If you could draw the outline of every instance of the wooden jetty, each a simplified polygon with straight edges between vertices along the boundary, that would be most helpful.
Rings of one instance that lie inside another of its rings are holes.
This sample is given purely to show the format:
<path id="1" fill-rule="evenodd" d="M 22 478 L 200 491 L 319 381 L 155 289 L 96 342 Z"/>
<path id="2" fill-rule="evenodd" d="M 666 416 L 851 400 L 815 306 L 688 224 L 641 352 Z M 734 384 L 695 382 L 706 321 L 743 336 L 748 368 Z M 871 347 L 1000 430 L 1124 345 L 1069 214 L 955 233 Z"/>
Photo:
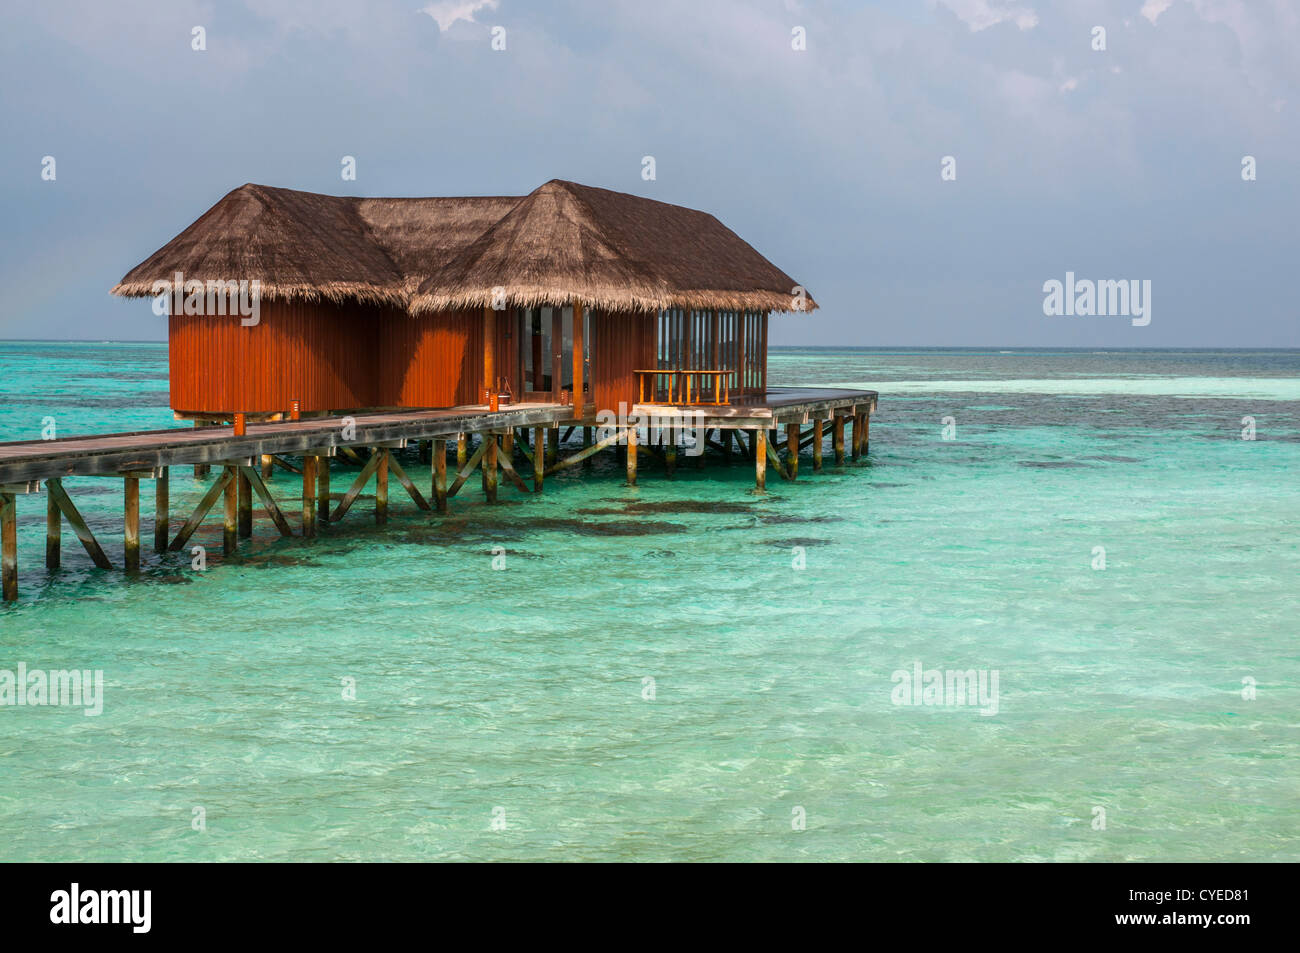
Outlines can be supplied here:
<path id="1" fill-rule="evenodd" d="M 220 499 L 226 553 L 251 533 L 254 495 L 281 534 L 307 536 L 343 518 L 373 478 L 377 522 L 387 521 L 390 475 L 420 508 L 442 512 L 477 471 L 486 500 L 495 502 L 501 477 L 522 492 L 541 492 L 546 477 L 606 451 L 622 453 L 629 485 L 637 482 L 639 461 L 653 457 L 671 475 L 683 451 L 753 461 L 756 489 L 764 489 L 769 464 L 783 480 L 796 480 L 805 451 L 818 472 L 828 439 L 836 463 L 865 454 L 875 391 L 771 387 L 767 375 L 769 314 L 814 311 L 818 304 L 805 289 L 710 214 L 622 193 L 554 179 L 525 196 L 382 198 L 331 196 L 250 184 L 236 188 L 121 280 L 114 294 L 154 298 L 154 311 L 168 318 L 170 405 L 193 428 L 0 443 L 0 527 L 5 601 L 17 599 L 16 496 L 46 491 L 46 565 L 58 568 L 65 520 L 99 568 L 113 565 L 62 481 L 82 476 L 123 480 L 123 568 L 141 568 L 140 480 L 154 482 L 153 549 L 181 551 Z M 195 509 L 175 528 L 171 522 L 169 474 L 178 465 L 211 482 Z M 267 480 L 276 466 L 301 478 L 300 515 L 272 494 Z M 427 498 L 395 452 L 415 443 L 429 465 Z M 331 488 L 334 471 L 352 478 L 336 505 Z M 567 446 L 580 431 L 581 449 Z"/>
<path id="2" fill-rule="evenodd" d="M 18 599 L 17 496 L 46 492 L 46 569 L 60 568 L 64 520 L 98 568 L 111 571 L 116 565 L 82 516 L 63 481 L 72 477 L 114 478 L 123 480 L 122 567 L 129 575 L 142 567 L 140 481 L 153 482 L 153 551 L 160 554 L 183 550 L 220 500 L 224 553 L 235 553 L 239 539 L 251 536 L 254 494 L 281 536 L 314 537 L 319 525 L 340 522 L 373 478 L 376 522 L 387 522 L 390 474 L 419 509 L 442 514 L 476 471 L 481 471 L 481 492 L 489 504 L 498 500 L 499 474 L 521 492 L 543 492 L 545 478 L 607 450 L 623 454 L 628 485 L 637 484 L 640 459 L 650 455 L 671 475 L 688 440 L 698 439 L 718 457 L 753 462 L 756 489 L 765 489 L 768 464 L 785 480 L 797 480 L 801 455 L 810 459 L 814 473 L 821 471 L 827 438 L 836 465 L 867 454 L 869 417 L 877 401 L 873 391 L 773 387 L 765 396 L 729 406 L 681 407 L 638 403 L 624 419 L 605 424 L 594 418 L 575 418 L 572 406 L 549 403 L 512 404 L 493 412 L 486 406 L 319 417 L 249 425 L 238 435 L 233 426 L 162 430 L 0 443 L 0 546 L 3 556 L 3 598 L 7 603 Z M 211 467 L 212 482 L 192 512 L 177 526 L 170 509 L 170 474 L 173 467 Z M 301 497 L 276 499 L 263 473 L 271 460 L 301 474 Z M 427 497 L 393 453 L 415 444 L 428 450 Z M 331 492 L 331 462 L 352 480 L 342 495 Z M 581 446 L 561 451 L 562 439 L 581 429 Z M 346 455 L 362 464 L 359 470 L 342 470 L 340 459 Z M 784 431 L 784 456 L 776 439 Z"/>

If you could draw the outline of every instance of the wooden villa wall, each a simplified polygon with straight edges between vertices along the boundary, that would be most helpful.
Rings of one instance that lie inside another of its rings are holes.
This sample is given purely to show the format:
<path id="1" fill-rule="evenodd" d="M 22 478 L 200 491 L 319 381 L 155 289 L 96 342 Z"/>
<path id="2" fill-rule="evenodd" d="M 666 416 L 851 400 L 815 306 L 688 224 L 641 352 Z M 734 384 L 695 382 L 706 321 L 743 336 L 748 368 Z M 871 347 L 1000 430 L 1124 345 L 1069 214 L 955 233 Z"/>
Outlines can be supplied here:
<path id="1" fill-rule="evenodd" d="M 598 410 L 618 411 L 620 402 L 635 403 L 637 398 L 637 385 L 633 370 L 654 367 L 655 339 L 658 316 L 653 313 L 614 313 L 596 310 L 591 313 L 590 373 L 590 390 L 588 399 Z"/>
<path id="2" fill-rule="evenodd" d="M 321 303 L 262 301 L 259 325 L 243 327 L 238 316 L 171 316 L 168 326 L 172 408 L 186 414 L 285 413 L 296 398 L 304 413 L 380 407 L 440 407 L 479 403 L 483 364 L 483 313 L 479 309 L 413 317 L 399 309 Z M 739 380 L 732 383 L 732 396 L 762 392 L 766 384 L 767 314 L 677 310 L 657 313 L 591 311 L 587 401 L 598 410 L 617 410 L 620 402 L 635 403 L 638 392 L 635 368 L 737 368 Z M 497 374 L 509 381 L 516 396 L 521 392 L 518 313 L 511 310 L 498 313 L 496 324 Z"/>
<path id="3" fill-rule="evenodd" d="M 375 344 L 378 348 L 381 404 L 410 407 L 443 407 L 480 402 L 478 391 L 482 374 L 483 319 L 481 309 L 412 317 L 403 311 L 388 314 L 376 330 Z"/>
<path id="4" fill-rule="evenodd" d="M 242 326 L 238 316 L 172 315 L 169 321 L 170 406 L 189 414 L 286 413 L 296 398 L 303 413 L 382 407 L 443 407 L 481 402 L 480 387 L 483 368 L 483 317 L 481 309 L 411 317 L 405 310 L 324 303 L 262 301 L 258 325 Z M 498 371 L 513 382 L 517 379 L 510 321 L 497 318 Z"/>
<path id="5" fill-rule="evenodd" d="M 303 411 L 357 408 L 377 405 L 375 323 L 382 314 L 380 308 L 342 308 L 326 303 L 264 301 L 260 303 L 259 324 L 244 327 L 239 316 L 170 315 L 169 322 L 170 405 L 177 411 L 192 413 L 274 412 L 287 411 L 293 399 L 300 400 Z"/>

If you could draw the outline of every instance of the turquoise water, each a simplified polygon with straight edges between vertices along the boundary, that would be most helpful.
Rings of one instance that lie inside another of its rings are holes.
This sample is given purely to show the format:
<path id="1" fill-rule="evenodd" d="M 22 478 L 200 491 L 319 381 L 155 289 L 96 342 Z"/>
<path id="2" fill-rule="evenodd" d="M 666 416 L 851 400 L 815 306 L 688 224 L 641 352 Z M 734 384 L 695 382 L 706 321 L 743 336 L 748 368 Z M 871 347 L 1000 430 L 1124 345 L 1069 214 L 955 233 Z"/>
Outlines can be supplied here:
<path id="1" fill-rule="evenodd" d="M 52 579 L 43 568 L 43 496 L 19 497 L 21 602 L 0 612 L 0 669 L 103 669 L 103 715 L 67 708 L 0 707 L 0 855 L 11 860 L 645 859 L 650 860 L 1297 860 L 1300 525 L 1300 353 L 778 350 L 771 355 L 773 383 L 868 385 L 882 391 L 868 462 L 813 474 L 807 457 L 794 487 L 769 474 L 768 494 L 754 497 L 749 467 L 686 463 L 672 480 L 644 459 L 639 488 L 624 487 L 614 457 L 551 479 L 539 498 L 502 489 L 502 505 L 486 507 L 472 481 L 445 519 L 416 511 L 397 488 L 388 528 L 374 528 L 369 496 L 317 541 L 281 540 L 264 518 L 239 556 L 222 560 L 219 524 L 209 522 L 193 540 L 209 547 L 208 570 L 192 571 L 189 556 L 148 557 L 141 579 L 97 571 L 65 528 L 63 569 Z M 170 426 L 163 345 L 0 344 L 0 440 L 33 439 L 52 415 L 61 434 Z M 998 710 L 892 704 L 892 672 L 923 667 L 998 672 Z M 120 563 L 120 483 L 72 478 L 66 484 L 115 561 Z M 195 502 L 205 486 L 181 472 L 172 479 L 173 513 Z M 280 473 L 271 491 L 292 502 L 298 478 Z M 1240 439 L 1245 415 L 1256 419 L 1257 440 Z M 1243 678 L 1257 680 L 1257 698 L 1242 698 Z M 205 809 L 206 831 L 191 828 L 196 806 Z"/>

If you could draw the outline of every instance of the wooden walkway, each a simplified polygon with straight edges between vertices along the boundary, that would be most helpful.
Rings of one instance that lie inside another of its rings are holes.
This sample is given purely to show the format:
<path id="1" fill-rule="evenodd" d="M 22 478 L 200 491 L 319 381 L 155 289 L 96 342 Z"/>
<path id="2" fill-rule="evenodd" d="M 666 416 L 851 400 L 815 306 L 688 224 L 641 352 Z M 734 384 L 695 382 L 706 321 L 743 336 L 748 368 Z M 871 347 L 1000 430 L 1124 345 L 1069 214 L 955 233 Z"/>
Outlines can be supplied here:
<path id="1" fill-rule="evenodd" d="M 606 447 L 622 450 L 629 485 L 637 485 L 638 456 L 655 456 L 672 475 L 680 448 L 701 459 L 707 449 L 754 462 L 756 488 L 763 491 L 769 463 L 785 481 L 797 479 L 800 454 L 810 449 L 814 473 L 822 469 L 825 424 L 830 424 L 832 448 L 837 465 L 867 453 L 869 421 L 878 397 L 873 391 L 771 387 L 760 397 L 746 397 L 728 405 L 621 405 L 620 411 L 576 420 L 574 406 L 557 403 L 519 403 L 491 412 L 486 406 L 362 413 L 248 425 L 242 435 L 223 425 L 0 443 L 0 556 L 4 602 L 14 602 L 18 595 L 16 496 L 46 491 L 46 568 L 60 568 L 62 527 L 66 521 L 96 566 L 110 570 L 114 565 L 62 484 L 66 477 L 110 477 L 124 480 L 122 565 L 129 574 L 140 569 L 140 480 L 154 481 L 153 550 L 158 553 L 182 551 L 219 499 L 223 501 L 223 552 L 235 552 L 239 538 L 252 536 L 253 495 L 282 536 L 295 536 L 295 528 L 267 487 L 266 478 L 275 464 L 302 476 L 300 536 L 315 537 L 318 524 L 341 521 L 373 478 L 376 522 L 386 523 L 390 473 L 420 509 L 442 511 L 478 469 L 487 501 L 496 502 L 499 473 L 522 492 L 541 492 L 546 475 L 584 463 Z M 196 478 L 221 468 L 193 511 L 173 536 L 169 500 L 169 472 L 172 467 L 193 465 Z M 431 505 L 391 452 L 414 442 L 428 452 Z M 330 493 L 331 458 L 344 457 L 360 468 L 344 495 Z M 561 459 L 558 447 L 576 430 L 582 430 L 582 449 Z M 785 427 L 785 458 L 776 449 L 777 426 Z M 448 456 L 455 467 L 448 482 Z"/>
<path id="2" fill-rule="evenodd" d="M 248 425 L 244 436 L 235 436 L 231 427 L 176 428 L 172 429 L 0 443 L 0 485 L 79 475 L 117 475 L 124 471 L 190 464 L 207 464 L 239 458 L 310 453 L 345 446 L 366 447 L 396 441 L 452 436 L 464 432 L 553 425 L 572 416 L 571 407 L 549 403 L 513 404 L 493 415 L 484 408 L 469 407 L 308 418 L 300 420 Z"/>

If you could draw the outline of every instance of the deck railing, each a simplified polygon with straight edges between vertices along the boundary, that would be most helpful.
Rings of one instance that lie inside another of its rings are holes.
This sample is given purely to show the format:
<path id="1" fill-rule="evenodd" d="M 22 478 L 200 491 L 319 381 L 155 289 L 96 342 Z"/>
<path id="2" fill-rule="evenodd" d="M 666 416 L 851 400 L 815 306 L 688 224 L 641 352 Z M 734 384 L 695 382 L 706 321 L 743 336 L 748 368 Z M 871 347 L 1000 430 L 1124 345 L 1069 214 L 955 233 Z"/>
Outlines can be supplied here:
<path id="1" fill-rule="evenodd" d="M 694 405 L 730 405 L 731 378 L 737 373 L 734 369 L 659 369 L 635 369 L 638 380 L 639 403 L 647 404 Z M 646 377 L 650 378 L 650 400 L 646 399 Z M 710 385 L 706 390 L 712 400 L 705 400 L 706 382 Z M 662 383 L 658 378 L 666 379 Z"/>

